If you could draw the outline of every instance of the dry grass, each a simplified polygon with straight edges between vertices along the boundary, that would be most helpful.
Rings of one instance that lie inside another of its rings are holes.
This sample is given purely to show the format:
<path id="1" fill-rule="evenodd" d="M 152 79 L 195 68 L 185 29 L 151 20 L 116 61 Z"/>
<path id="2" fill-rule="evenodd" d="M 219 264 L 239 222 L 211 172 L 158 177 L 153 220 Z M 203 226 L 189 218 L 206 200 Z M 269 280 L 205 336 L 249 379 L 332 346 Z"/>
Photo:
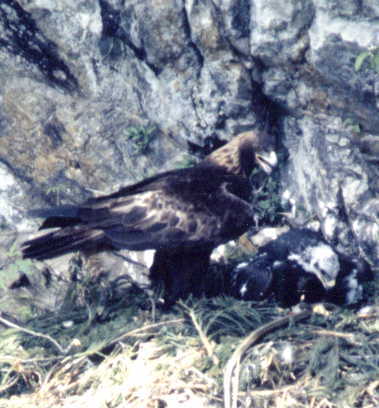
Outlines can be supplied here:
<path id="1" fill-rule="evenodd" d="M 0 331 L 0 408 L 34 407 L 98 408 L 228 407 L 375 408 L 379 407 L 379 308 L 379 286 L 378 282 L 370 288 L 368 303 L 372 305 L 371 309 L 359 310 L 330 307 L 304 314 L 302 322 L 290 317 L 288 312 L 268 303 L 253 304 L 220 297 L 212 299 L 189 300 L 176 306 L 172 311 L 151 313 L 151 300 L 142 293 L 132 293 L 128 300 L 109 310 L 104 309 L 106 318 L 101 319 L 85 305 L 54 314 L 41 314 L 21 327 L 14 325 Z M 227 388 L 230 396 L 224 402 L 224 393 Z"/>

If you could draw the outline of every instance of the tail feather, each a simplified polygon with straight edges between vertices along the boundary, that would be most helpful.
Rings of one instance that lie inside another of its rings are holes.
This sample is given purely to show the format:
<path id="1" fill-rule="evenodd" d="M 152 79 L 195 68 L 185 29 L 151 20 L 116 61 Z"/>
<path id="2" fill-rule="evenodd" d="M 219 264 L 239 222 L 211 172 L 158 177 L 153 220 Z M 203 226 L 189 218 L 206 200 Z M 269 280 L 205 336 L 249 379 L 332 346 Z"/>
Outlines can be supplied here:
<path id="1" fill-rule="evenodd" d="M 69 217 L 51 216 L 44 220 L 42 224 L 39 229 L 41 230 L 44 229 L 55 228 L 59 227 L 63 228 L 77 225 L 81 222 L 81 218 Z"/>
<path id="2" fill-rule="evenodd" d="M 96 230 L 65 228 L 67 229 L 51 232 L 25 242 L 24 243 L 22 249 L 23 258 L 28 258 L 40 260 L 44 260 L 65 254 L 88 246 L 92 246 L 101 241 L 104 235 L 102 231 Z"/>
<path id="3" fill-rule="evenodd" d="M 81 207 L 75 206 L 63 206 L 49 209 L 37 209 L 29 211 L 29 215 L 32 217 L 46 218 L 39 229 L 57 228 L 58 227 L 63 228 L 82 225 L 92 222 L 102 220 L 109 218 L 109 209 L 105 207 L 103 208 L 94 208 L 86 206 Z"/>
<path id="4" fill-rule="evenodd" d="M 39 229 L 45 229 L 59 227 L 67 227 L 76 225 L 80 223 L 81 219 L 79 215 L 80 208 L 76 206 L 60 206 L 62 207 L 50 208 L 34 209 L 29 211 L 28 215 L 32 217 L 46 218 Z"/>
<path id="5" fill-rule="evenodd" d="M 71 205 L 66 205 L 68 206 L 62 206 L 51 208 L 45 208 L 33 209 L 28 211 L 28 215 L 32 217 L 46 218 L 49 217 L 77 217 L 80 207 Z"/>

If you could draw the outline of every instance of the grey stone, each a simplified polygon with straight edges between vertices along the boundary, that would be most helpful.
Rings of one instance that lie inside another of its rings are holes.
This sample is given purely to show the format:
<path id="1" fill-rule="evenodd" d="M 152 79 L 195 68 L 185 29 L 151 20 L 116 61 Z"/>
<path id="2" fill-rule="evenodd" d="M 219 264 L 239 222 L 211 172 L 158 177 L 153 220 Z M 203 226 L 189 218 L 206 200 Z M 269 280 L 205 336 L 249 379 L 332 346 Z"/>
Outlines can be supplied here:
<path id="1" fill-rule="evenodd" d="M 253 56 L 260 58 L 267 66 L 283 64 L 290 64 L 302 58 L 309 41 L 304 36 L 307 27 L 311 24 L 314 13 L 313 3 L 310 1 L 302 1 L 296 0 L 286 1 L 282 0 L 270 1 L 261 0 L 253 3 L 251 14 L 251 29 L 250 50 Z"/>
<path id="2" fill-rule="evenodd" d="M 74 2 L 53 0 L 3 0 L 0 4 L 0 197 L 2 229 L 25 231 L 36 225 L 36 220 L 28 218 L 27 211 L 31 208 L 77 202 L 188 162 L 188 142 L 204 145 L 207 136 L 230 140 L 235 133 L 262 124 L 277 133 L 282 159 L 277 177 L 282 203 L 291 210 L 290 222 L 297 224 L 318 223 L 325 236 L 345 254 L 360 253 L 378 267 L 377 204 L 379 189 L 379 17 L 379 3 L 375 0 L 289 0 L 171 0 L 167 1 L 145 0 L 82 0 Z M 2 240 L 6 249 L 14 240 L 13 234 L 11 239 Z"/>

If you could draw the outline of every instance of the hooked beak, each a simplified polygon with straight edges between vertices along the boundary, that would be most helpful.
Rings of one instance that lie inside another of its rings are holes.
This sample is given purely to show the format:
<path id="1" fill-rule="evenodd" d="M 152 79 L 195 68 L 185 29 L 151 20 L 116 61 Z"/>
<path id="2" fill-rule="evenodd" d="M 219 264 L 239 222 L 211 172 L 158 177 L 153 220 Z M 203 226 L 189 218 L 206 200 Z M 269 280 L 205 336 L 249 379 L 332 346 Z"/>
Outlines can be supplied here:
<path id="1" fill-rule="evenodd" d="M 257 153 L 256 156 L 256 160 L 258 164 L 267 174 L 271 174 L 272 170 L 276 166 L 278 162 L 276 153 L 274 151 L 270 151 L 270 152 Z"/>

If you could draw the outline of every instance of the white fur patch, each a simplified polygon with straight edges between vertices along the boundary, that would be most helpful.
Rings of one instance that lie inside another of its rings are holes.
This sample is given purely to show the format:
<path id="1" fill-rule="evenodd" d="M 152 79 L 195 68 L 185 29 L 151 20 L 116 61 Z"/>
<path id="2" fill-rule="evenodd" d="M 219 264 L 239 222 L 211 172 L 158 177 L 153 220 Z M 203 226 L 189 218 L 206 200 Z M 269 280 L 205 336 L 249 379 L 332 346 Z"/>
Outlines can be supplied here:
<path id="1" fill-rule="evenodd" d="M 283 362 L 284 363 L 288 365 L 292 364 L 294 360 L 294 350 L 292 345 L 290 344 L 286 344 L 284 348 L 282 350 L 280 354 L 281 358 Z"/>
<path id="2" fill-rule="evenodd" d="M 245 268 L 248 264 L 248 262 L 242 262 L 238 264 L 235 269 L 238 271 L 239 270 Z"/>
<path id="3" fill-rule="evenodd" d="M 145 250 L 144 252 L 143 250 L 144 262 L 145 260 L 145 264 L 149 269 L 152 265 L 154 260 L 154 256 L 156 251 L 154 250 Z"/>
<path id="4" fill-rule="evenodd" d="M 357 272 L 355 269 L 350 275 L 345 278 L 345 280 L 347 288 L 347 294 L 345 302 L 348 305 L 353 304 L 357 302 L 362 298 L 362 294 L 363 290 L 357 279 Z"/>
<path id="5" fill-rule="evenodd" d="M 289 260 L 295 260 L 306 272 L 313 273 L 317 276 L 326 287 L 330 287 L 334 285 L 338 273 L 340 268 L 338 256 L 327 244 L 321 243 L 315 246 L 306 248 L 304 252 L 300 254 L 293 253 L 289 255 Z"/>
<path id="6" fill-rule="evenodd" d="M 245 297 L 244 296 L 247 291 L 247 287 L 246 283 L 241 287 L 240 292 L 241 297 Z"/>
<path id="7" fill-rule="evenodd" d="M 284 190 L 284 192 L 282 194 L 282 198 L 285 200 L 289 200 L 291 198 L 291 194 L 289 190 Z"/>
<path id="8" fill-rule="evenodd" d="M 237 244 L 233 241 L 231 241 L 226 244 L 222 244 L 217 247 L 212 251 L 210 259 L 215 262 L 226 262 L 226 261 L 228 257 L 227 255 L 231 248 L 235 248 Z"/>
<path id="9" fill-rule="evenodd" d="M 281 235 L 289 230 L 289 228 L 285 226 L 286 227 L 267 227 L 262 229 L 257 233 L 250 238 L 251 241 L 255 246 L 260 247 L 266 244 L 271 241 L 276 239 Z"/>
<path id="10" fill-rule="evenodd" d="M 131 263 L 135 263 L 139 265 L 144 267 L 149 268 L 151 267 L 153 263 L 154 257 L 156 251 L 154 250 L 145 250 L 143 251 L 128 251 L 125 253 L 125 257 L 129 259 Z"/>

